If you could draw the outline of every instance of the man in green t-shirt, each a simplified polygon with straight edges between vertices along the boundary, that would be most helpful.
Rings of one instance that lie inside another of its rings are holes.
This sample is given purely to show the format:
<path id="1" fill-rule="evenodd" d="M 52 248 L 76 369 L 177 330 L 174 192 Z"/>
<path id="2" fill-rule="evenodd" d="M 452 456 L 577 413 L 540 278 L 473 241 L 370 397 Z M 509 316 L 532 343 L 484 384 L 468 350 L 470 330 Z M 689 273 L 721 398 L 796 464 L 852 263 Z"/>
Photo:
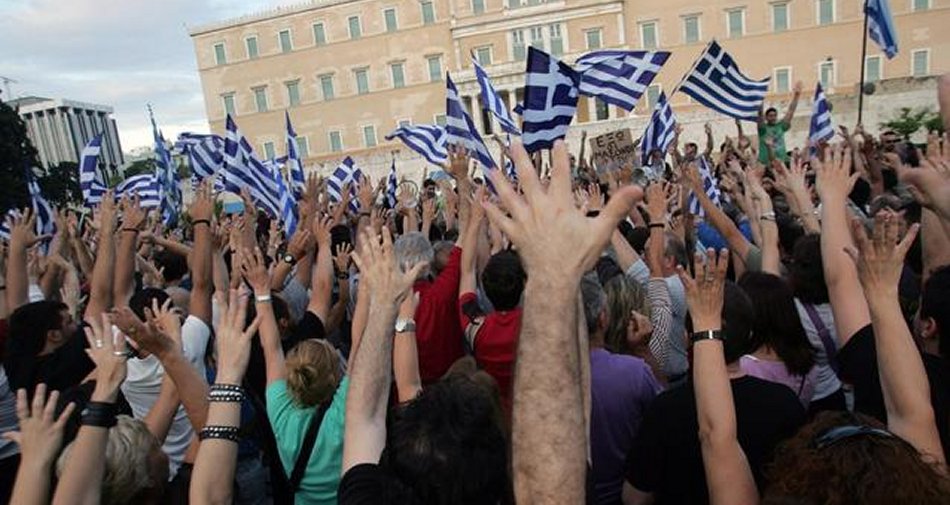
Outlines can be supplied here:
<path id="1" fill-rule="evenodd" d="M 778 122 L 778 111 L 774 107 L 767 109 L 764 113 L 760 113 L 758 123 L 759 149 L 759 161 L 764 164 L 768 164 L 771 158 L 779 159 L 787 164 L 789 160 L 785 142 L 785 133 L 789 130 L 802 90 L 802 81 L 795 83 L 793 98 L 784 117 Z"/>

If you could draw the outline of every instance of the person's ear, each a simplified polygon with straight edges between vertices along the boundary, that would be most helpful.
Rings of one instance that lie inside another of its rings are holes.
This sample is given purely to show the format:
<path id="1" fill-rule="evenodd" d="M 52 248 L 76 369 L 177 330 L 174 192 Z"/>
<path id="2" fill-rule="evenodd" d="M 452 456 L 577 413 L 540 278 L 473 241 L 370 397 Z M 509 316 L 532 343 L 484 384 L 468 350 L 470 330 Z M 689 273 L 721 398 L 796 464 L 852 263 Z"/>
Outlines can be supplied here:
<path id="1" fill-rule="evenodd" d="M 938 328 L 935 320 L 931 316 L 926 318 L 920 318 L 919 323 L 920 333 L 921 339 L 930 340 L 938 338 L 939 334 Z"/>

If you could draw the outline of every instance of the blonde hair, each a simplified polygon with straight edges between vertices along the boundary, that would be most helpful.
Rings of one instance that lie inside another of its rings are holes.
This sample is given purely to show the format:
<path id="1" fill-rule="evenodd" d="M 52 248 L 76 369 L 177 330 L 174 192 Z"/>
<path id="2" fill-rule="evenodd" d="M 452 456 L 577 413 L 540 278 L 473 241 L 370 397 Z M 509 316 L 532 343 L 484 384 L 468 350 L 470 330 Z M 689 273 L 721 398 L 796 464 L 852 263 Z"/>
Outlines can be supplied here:
<path id="1" fill-rule="evenodd" d="M 335 349 L 328 342 L 321 340 L 311 339 L 300 342 L 292 349 L 286 359 L 288 391 L 296 404 L 302 407 L 311 407 L 319 404 L 331 398 L 337 388 L 342 377 L 339 357 Z"/>
<path id="2" fill-rule="evenodd" d="M 119 415 L 116 426 L 109 429 L 105 458 L 105 472 L 102 484 L 101 503 L 105 505 L 150 502 L 149 498 L 153 493 L 159 496 L 164 487 L 168 474 L 167 458 L 156 459 L 149 456 L 157 453 L 162 454 L 159 442 L 143 422 L 124 415 Z M 72 442 L 64 449 L 57 462 L 57 476 L 61 477 L 75 442 Z"/>
<path id="3" fill-rule="evenodd" d="M 617 275 L 606 282 L 604 289 L 606 294 L 609 317 L 605 333 L 605 347 L 612 352 L 629 354 L 626 338 L 626 333 L 631 311 L 635 310 L 646 317 L 650 318 L 650 308 L 646 290 L 638 283 L 631 280 L 625 275 Z"/>

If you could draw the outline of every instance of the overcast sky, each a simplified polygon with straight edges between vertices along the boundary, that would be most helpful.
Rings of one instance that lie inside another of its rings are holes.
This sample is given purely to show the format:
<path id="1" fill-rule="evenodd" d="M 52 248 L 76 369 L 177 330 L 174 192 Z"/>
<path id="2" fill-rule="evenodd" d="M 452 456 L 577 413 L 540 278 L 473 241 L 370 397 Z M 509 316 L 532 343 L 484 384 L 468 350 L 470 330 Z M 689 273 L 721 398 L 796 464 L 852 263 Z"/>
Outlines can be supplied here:
<path id="1" fill-rule="evenodd" d="M 127 151 L 151 144 L 151 133 L 145 104 L 152 103 L 156 119 L 166 138 L 175 138 L 180 131 L 208 131 L 205 111 L 192 43 L 186 27 L 254 12 L 287 2 L 283 0 L 0 0 L 0 75 L 20 81 L 11 85 L 13 97 L 33 95 L 77 100 L 113 106 L 123 149 Z"/>

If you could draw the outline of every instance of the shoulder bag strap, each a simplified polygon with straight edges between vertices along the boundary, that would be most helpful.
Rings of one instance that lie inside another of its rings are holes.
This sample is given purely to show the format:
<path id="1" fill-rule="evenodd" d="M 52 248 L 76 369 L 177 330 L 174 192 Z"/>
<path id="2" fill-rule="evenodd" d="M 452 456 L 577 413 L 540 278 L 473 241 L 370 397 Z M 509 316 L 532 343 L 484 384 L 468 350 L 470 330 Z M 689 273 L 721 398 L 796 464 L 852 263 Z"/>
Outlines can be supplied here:
<path id="1" fill-rule="evenodd" d="M 298 490 L 313 451 L 322 421 L 327 410 L 323 404 L 317 405 L 317 407 L 311 419 L 299 454 L 295 462 L 293 470 L 289 478 L 289 483 L 293 492 L 296 493 Z"/>
<path id="2" fill-rule="evenodd" d="M 821 341 L 831 367 L 837 374 L 839 370 L 838 362 L 835 358 L 837 353 L 837 347 L 831 336 L 830 331 L 822 320 L 813 304 L 802 303 L 803 307 L 816 330 Z"/>

